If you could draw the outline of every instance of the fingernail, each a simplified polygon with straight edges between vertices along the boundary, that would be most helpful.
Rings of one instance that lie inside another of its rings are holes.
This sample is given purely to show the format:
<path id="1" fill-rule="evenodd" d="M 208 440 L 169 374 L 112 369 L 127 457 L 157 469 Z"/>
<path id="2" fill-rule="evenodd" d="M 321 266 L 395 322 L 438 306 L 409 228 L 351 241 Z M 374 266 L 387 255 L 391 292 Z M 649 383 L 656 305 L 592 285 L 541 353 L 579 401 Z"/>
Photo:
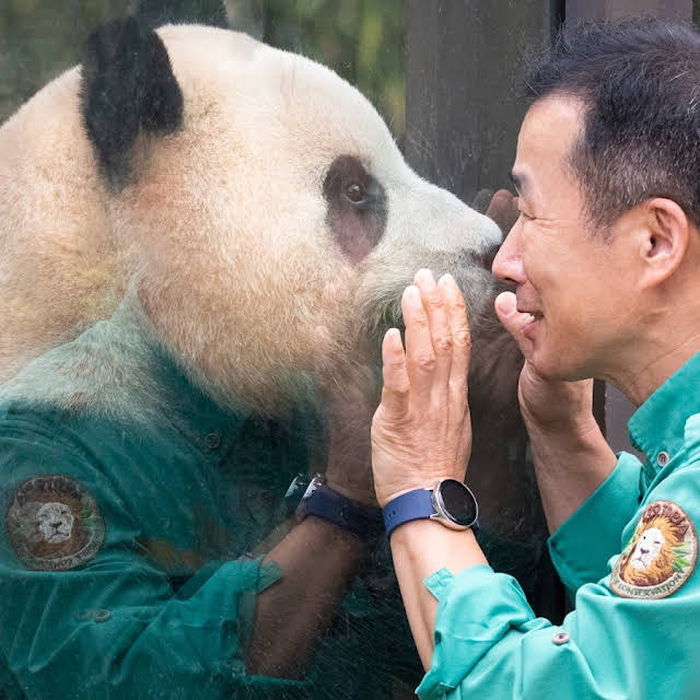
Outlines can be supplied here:
<path id="1" fill-rule="evenodd" d="M 511 292 L 503 292 L 497 296 L 495 300 L 495 308 L 504 316 L 509 316 L 516 312 L 516 296 Z"/>
<path id="2" fill-rule="evenodd" d="M 415 281 L 421 283 L 427 284 L 434 283 L 434 279 L 431 270 L 426 268 L 422 268 L 417 271 L 415 277 Z"/>
<path id="3" fill-rule="evenodd" d="M 448 285 L 452 285 L 457 286 L 456 282 L 453 276 L 449 273 L 445 273 L 439 278 L 438 284 Z"/>

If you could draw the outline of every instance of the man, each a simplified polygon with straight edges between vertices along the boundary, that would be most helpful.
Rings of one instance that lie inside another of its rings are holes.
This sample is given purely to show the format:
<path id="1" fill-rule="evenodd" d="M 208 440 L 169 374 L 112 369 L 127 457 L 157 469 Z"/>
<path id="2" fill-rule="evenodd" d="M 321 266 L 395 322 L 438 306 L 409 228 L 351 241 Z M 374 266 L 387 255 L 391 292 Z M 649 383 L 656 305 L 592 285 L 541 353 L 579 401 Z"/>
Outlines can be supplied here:
<path id="1" fill-rule="evenodd" d="M 427 673 L 417 692 L 421 698 L 605 698 L 700 697 L 700 643 L 694 623 L 700 618 L 700 574 L 697 570 L 697 527 L 700 522 L 700 304 L 697 276 L 700 259 L 700 37 L 691 27 L 649 20 L 582 28 L 560 41 L 528 80 L 533 102 L 521 127 L 513 173 L 520 214 L 493 264 L 494 274 L 515 284 L 516 293 L 505 292 L 496 300 L 497 315 L 517 340 L 525 357 L 519 388 L 520 406 L 529 431 L 540 491 L 551 531 L 550 550 L 560 576 L 575 598 L 575 609 L 559 627 L 535 617 L 515 580 L 491 570 L 469 526 L 475 517 L 467 492 L 430 506 L 431 518 L 417 505 L 423 488 L 442 494 L 441 479 L 463 480 L 471 442 L 465 383 L 469 346 L 465 307 L 449 276 L 436 283 L 428 271 L 420 271 L 404 296 L 406 353 L 396 330 L 386 335 L 383 348 L 385 389 L 373 426 L 373 462 L 376 492 L 391 531 L 391 545 L 409 621 Z M 593 419 L 590 376 L 616 384 L 639 408 L 629 423 L 632 440 L 647 459 L 642 463 L 627 453 L 615 457 Z"/>

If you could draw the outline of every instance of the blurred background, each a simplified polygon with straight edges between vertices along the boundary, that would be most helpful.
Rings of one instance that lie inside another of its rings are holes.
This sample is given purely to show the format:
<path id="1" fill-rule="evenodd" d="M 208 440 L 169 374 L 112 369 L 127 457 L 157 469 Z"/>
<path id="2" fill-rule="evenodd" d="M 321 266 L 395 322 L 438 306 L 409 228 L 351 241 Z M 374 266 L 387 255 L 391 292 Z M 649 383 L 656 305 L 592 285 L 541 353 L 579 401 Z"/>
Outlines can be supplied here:
<path id="1" fill-rule="evenodd" d="M 405 131 L 404 13 L 402 0 L 226 0 L 161 0 L 137 2 L 126 0 L 34 0 L 0 0 L 0 121 L 4 121 L 16 108 L 42 86 L 65 69 L 79 62 L 81 48 L 88 33 L 95 25 L 121 15 L 128 10 L 139 12 L 157 24 L 167 21 L 181 22 L 198 20 L 242 30 L 275 46 L 301 53 L 328 65 L 356 86 L 371 99 L 390 125 L 397 138 L 401 139 Z"/>

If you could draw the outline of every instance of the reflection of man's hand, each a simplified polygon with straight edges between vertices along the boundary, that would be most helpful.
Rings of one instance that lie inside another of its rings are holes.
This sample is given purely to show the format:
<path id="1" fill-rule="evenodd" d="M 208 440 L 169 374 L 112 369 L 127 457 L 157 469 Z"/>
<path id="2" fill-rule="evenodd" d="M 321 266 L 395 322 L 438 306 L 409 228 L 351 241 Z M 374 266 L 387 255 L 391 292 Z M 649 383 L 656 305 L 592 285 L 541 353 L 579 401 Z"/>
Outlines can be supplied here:
<path id="1" fill-rule="evenodd" d="M 453 278 L 447 274 L 436 284 L 430 271 L 422 270 L 416 275 L 415 286 L 407 287 L 402 300 L 402 309 L 406 330 L 406 352 L 402 345 L 399 330 L 391 329 L 385 336 L 382 350 L 384 383 L 381 403 L 375 414 L 372 426 L 372 461 L 377 499 L 381 507 L 401 493 L 418 488 L 433 487 L 442 478 L 464 479 L 467 460 L 471 449 L 471 429 L 467 396 L 467 379 L 470 350 L 470 337 L 464 300 Z"/>
<path id="2" fill-rule="evenodd" d="M 376 405 L 374 389 L 376 381 L 373 373 L 367 369 L 358 368 L 344 387 L 335 389 L 333 396 L 328 399 L 329 454 L 326 475 L 328 485 L 348 498 L 368 506 L 376 506 L 371 467 L 370 428 L 373 412 Z"/>
<path id="3" fill-rule="evenodd" d="M 518 198 L 506 189 L 501 189 L 492 194 L 492 190 L 481 190 L 476 196 L 472 205 L 476 210 L 483 213 L 494 221 L 506 236 L 519 216 L 518 205 Z"/>

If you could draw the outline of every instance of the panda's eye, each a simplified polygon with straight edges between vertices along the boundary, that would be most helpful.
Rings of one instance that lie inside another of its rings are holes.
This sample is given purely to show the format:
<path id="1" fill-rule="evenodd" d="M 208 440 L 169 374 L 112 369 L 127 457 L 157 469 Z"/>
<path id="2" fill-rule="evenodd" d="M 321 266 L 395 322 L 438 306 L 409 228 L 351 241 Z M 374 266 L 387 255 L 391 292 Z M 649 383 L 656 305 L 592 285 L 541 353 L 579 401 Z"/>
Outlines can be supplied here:
<path id="1" fill-rule="evenodd" d="M 367 194 L 364 189 L 359 183 L 354 182 L 345 187 L 345 197 L 352 203 L 358 205 L 366 203 L 367 198 Z"/>
<path id="2" fill-rule="evenodd" d="M 345 256 L 354 263 L 358 263 L 370 254 L 383 236 L 387 220 L 387 198 L 384 188 L 355 155 L 339 155 L 329 166 L 323 179 L 323 195 L 327 208 L 326 221 L 331 235 Z"/>

